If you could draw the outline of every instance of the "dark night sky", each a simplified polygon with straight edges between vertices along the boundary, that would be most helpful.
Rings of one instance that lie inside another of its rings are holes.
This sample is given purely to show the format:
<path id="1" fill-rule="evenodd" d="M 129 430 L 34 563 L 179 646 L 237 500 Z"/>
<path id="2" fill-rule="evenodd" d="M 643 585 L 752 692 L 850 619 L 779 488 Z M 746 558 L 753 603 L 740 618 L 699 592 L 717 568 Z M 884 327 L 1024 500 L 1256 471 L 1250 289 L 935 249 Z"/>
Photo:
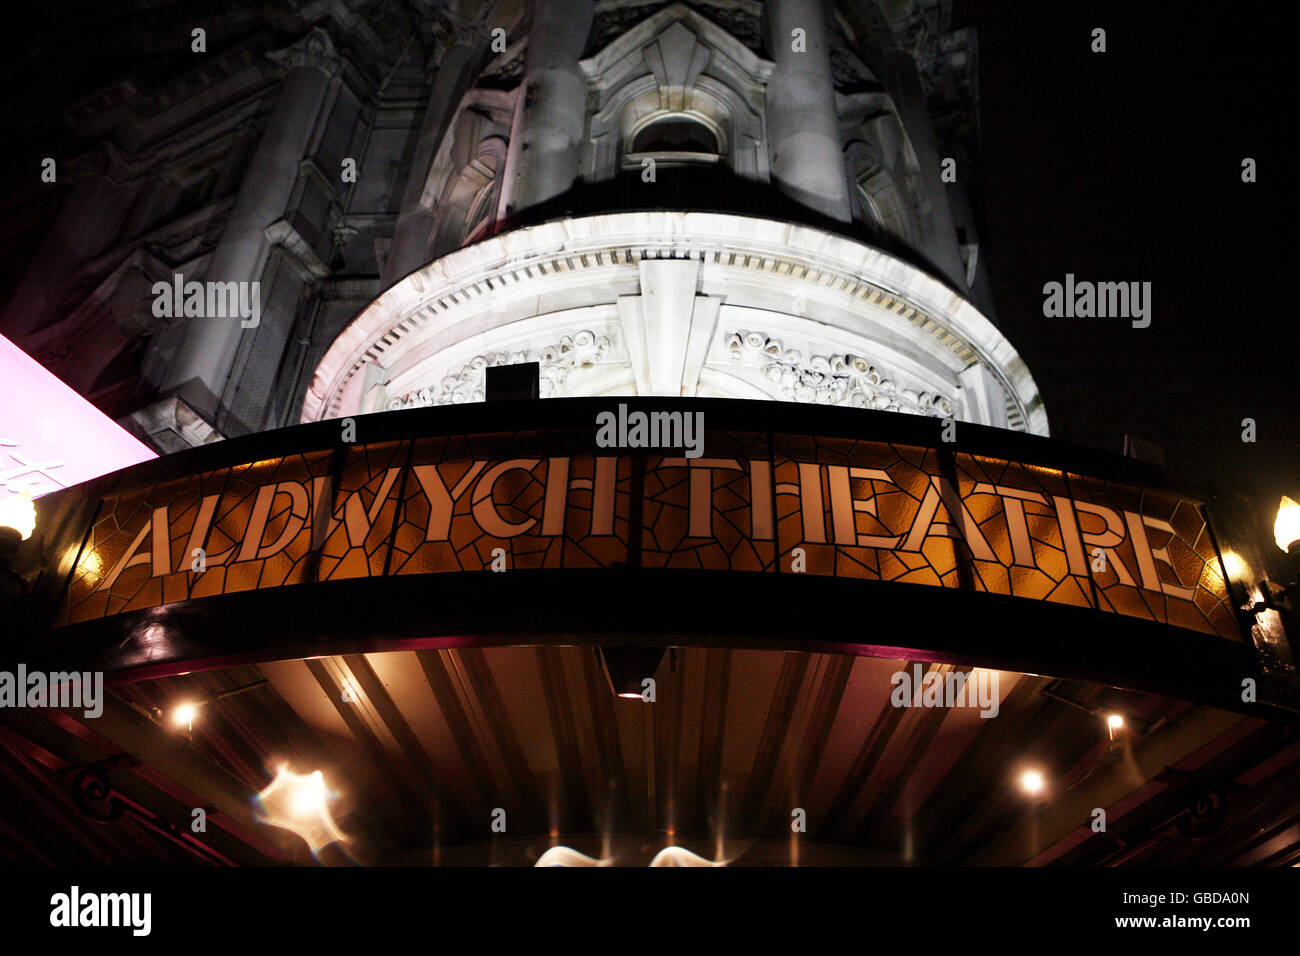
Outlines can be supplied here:
<path id="1" fill-rule="evenodd" d="M 957 1 L 953 25 L 979 28 L 983 193 L 990 266 L 1001 327 L 1027 361 L 1044 396 L 1053 436 L 1119 452 L 1126 431 L 1165 447 L 1171 479 L 1246 497 L 1258 521 L 1270 529 L 1278 498 L 1284 493 L 1300 498 L 1300 427 L 1297 423 L 1295 296 L 1296 159 L 1284 146 L 1285 128 L 1294 122 L 1291 36 L 1276 5 Z M 1152 282 L 1152 324 L 1136 330 L 1124 319 L 1043 318 L 1043 283 L 1063 280 L 1068 271 L 1079 279 Z M 1241 160 L 1249 155 L 1258 161 L 1258 183 L 1241 183 Z M 1258 422 L 1258 443 L 1241 442 L 1241 421 L 1249 416 Z M 1106 28 L 1108 53 L 1090 52 L 1092 28 Z"/>

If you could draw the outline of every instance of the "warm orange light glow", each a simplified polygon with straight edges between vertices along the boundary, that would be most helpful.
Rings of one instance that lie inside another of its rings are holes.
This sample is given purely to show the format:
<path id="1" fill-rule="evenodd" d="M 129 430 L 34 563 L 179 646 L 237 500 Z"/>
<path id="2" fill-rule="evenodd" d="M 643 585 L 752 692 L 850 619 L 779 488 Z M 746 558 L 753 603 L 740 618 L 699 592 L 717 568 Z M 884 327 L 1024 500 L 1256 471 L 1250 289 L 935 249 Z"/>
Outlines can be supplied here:
<path id="1" fill-rule="evenodd" d="M 1249 569 L 1244 559 L 1232 549 L 1222 551 L 1222 557 L 1225 571 L 1229 580 L 1242 581 L 1247 581 L 1250 576 Z"/>
<path id="2" fill-rule="evenodd" d="M 173 721 L 179 726 L 188 728 L 191 727 L 198 713 L 198 709 L 195 704 L 186 702 L 180 705 L 173 711 Z"/>
<path id="3" fill-rule="evenodd" d="M 642 695 L 640 693 L 632 692 L 625 692 L 617 695 L 618 697 L 626 699 L 634 699 L 638 700 L 642 699 Z"/>
<path id="4" fill-rule="evenodd" d="M 1288 496 L 1282 496 L 1274 525 L 1275 540 L 1279 548 L 1285 552 L 1289 552 L 1292 545 L 1300 544 L 1300 505 Z"/>
<path id="5" fill-rule="evenodd" d="M 98 583 L 103 573 L 101 556 L 95 550 L 87 550 L 81 557 L 80 563 L 76 567 L 76 572 L 90 581 Z M 75 544 L 68 547 L 64 554 L 64 561 L 71 566 L 77 559 L 80 549 L 79 545 Z"/>
<path id="6" fill-rule="evenodd" d="M 611 866 L 613 862 L 611 858 L 597 859 L 585 855 L 566 846 L 553 846 L 544 853 L 533 866 L 538 867 L 600 867 Z"/>
<path id="7" fill-rule="evenodd" d="M 1045 786 L 1045 781 L 1043 776 L 1038 770 L 1027 770 L 1020 776 L 1020 785 L 1025 792 L 1031 795 L 1036 795 L 1042 792 Z"/>
<path id="8" fill-rule="evenodd" d="M 728 861 L 710 861 L 682 847 L 676 846 L 667 846 L 656 855 L 648 866 L 655 867 L 725 867 Z"/>
<path id="9" fill-rule="evenodd" d="M 259 821 L 289 830 L 304 838 L 314 854 L 328 843 L 347 839 L 331 817 L 328 805 L 333 796 L 325 782 L 322 772 L 318 770 L 310 774 L 301 775 L 290 772 L 286 767 L 281 767 L 275 779 L 256 799 Z"/>
<path id="10" fill-rule="evenodd" d="M 327 793 L 320 770 L 307 777 L 307 782 L 297 788 L 291 799 L 294 814 L 301 817 L 308 817 L 325 811 Z"/>
<path id="11" fill-rule="evenodd" d="M 23 540 L 29 539 L 34 530 L 36 521 L 35 509 L 30 495 L 26 493 L 13 494 L 3 493 L 4 489 L 0 485 L 0 526 L 11 528 L 19 533 Z"/>
<path id="12" fill-rule="evenodd" d="M 1125 726 L 1125 721 L 1122 715 L 1116 713 L 1108 715 L 1107 720 L 1108 734 L 1111 741 L 1115 740 Z"/>

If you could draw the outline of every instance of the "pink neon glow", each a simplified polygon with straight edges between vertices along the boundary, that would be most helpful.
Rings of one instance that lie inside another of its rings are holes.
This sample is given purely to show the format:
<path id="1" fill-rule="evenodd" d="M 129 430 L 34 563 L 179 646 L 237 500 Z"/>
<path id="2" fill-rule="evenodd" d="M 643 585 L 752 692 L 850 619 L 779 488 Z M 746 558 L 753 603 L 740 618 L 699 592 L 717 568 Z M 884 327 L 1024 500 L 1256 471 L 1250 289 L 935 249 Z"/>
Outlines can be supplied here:
<path id="1" fill-rule="evenodd" d="M 23 493 L 36 497 L 158 456 L 151 450 L 3 336 L 0 336 L 0 498 Z"/>

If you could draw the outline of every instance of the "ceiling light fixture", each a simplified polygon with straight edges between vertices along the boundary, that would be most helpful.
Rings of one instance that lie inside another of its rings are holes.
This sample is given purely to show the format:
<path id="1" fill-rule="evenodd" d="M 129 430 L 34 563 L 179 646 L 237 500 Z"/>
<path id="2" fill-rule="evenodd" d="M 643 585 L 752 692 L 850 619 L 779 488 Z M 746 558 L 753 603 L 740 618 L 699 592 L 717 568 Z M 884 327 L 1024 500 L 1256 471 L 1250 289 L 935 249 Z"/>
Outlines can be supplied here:
<path id="1" fill-rule="evenodd" d="M 647 696 L 653 685 L 646 682 L 652 680 L 668 650 L 662 647 L 603 646 L 596 649 L 601 668 L 613 693 L 623 699 L 653 701 L 653 695 Z"/>

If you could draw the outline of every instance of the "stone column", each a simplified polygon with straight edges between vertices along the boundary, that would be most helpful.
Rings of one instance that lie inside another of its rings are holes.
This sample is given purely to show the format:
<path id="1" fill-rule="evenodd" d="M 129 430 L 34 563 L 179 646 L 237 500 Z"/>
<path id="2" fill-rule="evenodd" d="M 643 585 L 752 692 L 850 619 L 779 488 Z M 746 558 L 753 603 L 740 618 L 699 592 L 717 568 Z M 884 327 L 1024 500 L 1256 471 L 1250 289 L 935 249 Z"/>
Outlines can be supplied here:
<path id="1" fill-rule="evenodd" d="M 881 81 L 891 95 L 900 121 L 912 145 L 919 168 L 918 189 L 921 204 L 917 211 L 923 233 L 920 250 L 955 288 L 966 290 L 965 273 L 958 246 L 956 227 L 949 202 L 946 185 L 941 181 L 941 159 L 932 121 L 927 108 L 919 72 L 913 57 L 904 50 L 892 49 L 874 55 L 868 54 L 869 60 L 876 68 Z"/>
<path id="2" fill-rule="evenodd" d="M 270 246 L 264 230 L 285 215 L 333 76 L 339 71 L 340 59 L 326 31 L 316 28 L 291 48 L 271 54 L 287 71 L 278 99 L 241 183 L 237 199 L 209 261 L 205 280 L 218 282 L 247 282 L 258 281 Z M 240 318 L 197 317 L 188 319 L 181 344 L 160 386 L 163 390 L 177 395 L 215 424 L 243 331 Z"/>
<path id="3" fill-rule="evenodd" d="M 800 203 L 838 221 L 848 222 L 852 219 L 829 57 L 825 11 L 821 0 L 772 0 L 767 7 L 775 67 L 768 86 L 766 104 L 768 146 L 772 177 L 780 189 Z"/>
<path id="4" fill-rule="evenodd" d="M 511 197 L 509 212 L 517 212 L 565 193 L 578 179 L 586 117 L 586 81 L 578 64 L 593 22 L 593 0 L 533 0 L 532 24 L 525 62 L 525 94 L 518 136 L 509 144 L 515 181 L 509 185 Z"/>
<path id="5" fill-rule="evenodd" d="M 425 264 L 428 243 L 435 218 L 431 205 L 433 198 L 424 195 L 430 170 L 454 114 L 471 83 L 476 79 L 475 72 L 485 51 L 489 35 L 480 25 L 443 18 L 440 34 L 444 42 L 440 43 L 428 101 L 414 152 L 390 249 L 384 268 L 381 286 L 386 289 L 401 278 Z"/>

